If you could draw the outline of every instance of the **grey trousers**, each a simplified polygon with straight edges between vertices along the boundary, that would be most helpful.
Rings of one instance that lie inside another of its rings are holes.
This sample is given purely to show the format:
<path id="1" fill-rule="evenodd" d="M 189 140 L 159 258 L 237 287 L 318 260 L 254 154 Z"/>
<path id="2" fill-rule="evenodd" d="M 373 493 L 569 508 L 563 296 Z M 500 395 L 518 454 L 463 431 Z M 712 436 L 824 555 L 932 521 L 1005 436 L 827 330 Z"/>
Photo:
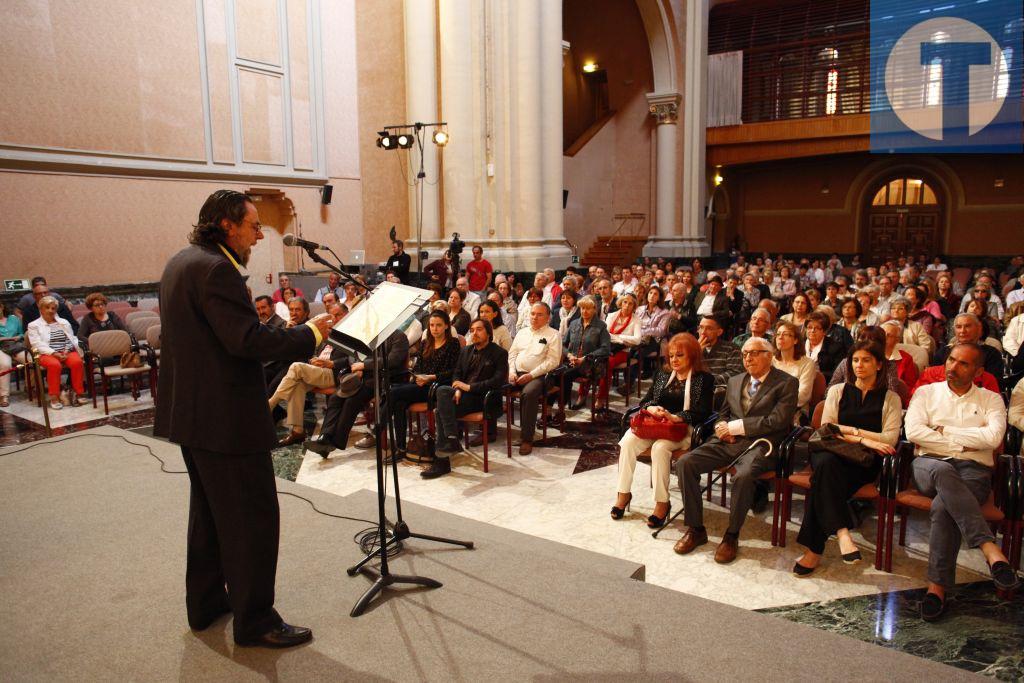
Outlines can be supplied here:
<path id="1" fill-rule="evenodd" d="M 684 504 L 684 524 L 694 528 L 703 526 L 703 500 L 701 494 L 701 475 L 728 465 L 755 440 L 741 437 L 733 444 L 727 444 L 716 438 L 682 456 L 675 465 Z M 777 460 L 774 456 L 766 458 L 762 457 L 764 449 L 760 446 L 745 455 L 736 465 L 736 474 L 733 478 L 728 533 L 738 534 L 752 505 L 755 495 L 757 478 L 765 472 L 775 470 Z"/>
<path id="2" fill-rule="evenodd" d="M 544 386 L 544 379 L 542 377 L 531 380 L 522 390 L 520 399 L 521 405 L 521 441 L 533 442 L 538 413 L 538 407 Z"/>
<path id="3" fill-rule="evenodd" d="M 991 492 L 991 469 L 971 460 L 942 461 L 930 458 L 916 457 L 912 464 L 915 485 L 922 494 L 933 498 L 930 514 L 929 559 L 928 580 L 947 588 L 955 584 L 956 563 L 962 539 L 966 540 L 968 548 L 976 548 L 986 542 L 994 542 L 994 537 L 980 509 Z"/>

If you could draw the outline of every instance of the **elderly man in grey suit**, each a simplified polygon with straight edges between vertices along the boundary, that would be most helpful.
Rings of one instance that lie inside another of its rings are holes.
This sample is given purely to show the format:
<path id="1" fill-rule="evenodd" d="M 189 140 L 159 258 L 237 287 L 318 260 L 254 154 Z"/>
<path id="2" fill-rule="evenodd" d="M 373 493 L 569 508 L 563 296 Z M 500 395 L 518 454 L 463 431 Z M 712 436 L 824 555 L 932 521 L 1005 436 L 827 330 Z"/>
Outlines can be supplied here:
<path id="1" fill-rule="evenodd" d="M 684 501 L 686 531 L 674 547 L 675 552 L 686 555 L 709 540 L 703 522 L 703 506 L 700 483 L 701 475 L 728 465 L 760 439 L 767 439 L 772 445 L 771 454 L 766 455 L 767 445 L 758 445 L 750 450 L 735 464 L 736 474 L 733 480 L 729 526 L 715 554 L 715 561 L 723 565 L 734 560 L 737 553 L 739 532 L 752 505 L 758 476 L 775 468 L 777 446 L 792 428 L 799 385 L 797 379 L 771 366 L 773 347 L 764 338 L 752 337 L 745 342 L 742 349 L 742 359 L 746 372 L 730 378 L 727 384 L 726 404 L 715 427 L 715 437 L 681 457 L 675 467 Z"/>

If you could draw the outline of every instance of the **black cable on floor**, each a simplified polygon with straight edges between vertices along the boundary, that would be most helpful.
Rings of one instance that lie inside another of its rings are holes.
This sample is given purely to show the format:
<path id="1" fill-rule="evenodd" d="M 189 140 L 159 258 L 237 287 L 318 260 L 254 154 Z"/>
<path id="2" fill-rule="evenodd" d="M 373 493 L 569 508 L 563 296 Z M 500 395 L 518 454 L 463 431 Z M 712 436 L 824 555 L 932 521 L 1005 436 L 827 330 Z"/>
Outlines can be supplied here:
<path id="1" fill-rule="evenodd" d="M 0 453 L 0 457 L 23 452 L 42 445 L 50 445 L 80 438 L 107 438 L 120 440 L 128 444 L 145 448 L 151 457 L 159 462 L 161 471 L 168 474 L 188 474 L 186 470 L 179 471 L 167 469 L 167 463 L 157 455 L 149 445 L 131 441 L 121 435 L 86 433 L 80 433 L 67 436 L 54 440 L 39 441 L 17 449 Z M 374 525 L 371 530 L 376 534 L 378 530 L 377 523 L 370 520 L 329 513 L 321 510 L 309 499 L 295 493 L 278 490 L 278 495 L 285 495 L 300 499 L 308 503 L 316 513 L 328 517 L 350 521 L 361 522 Z M 370 530 L 358 532 L 354 539 L 360 548 L 364 548 L 363 542 L 359 540 L 360 536 Z M 397 543 L 395 553 L 398 547 Z"/>

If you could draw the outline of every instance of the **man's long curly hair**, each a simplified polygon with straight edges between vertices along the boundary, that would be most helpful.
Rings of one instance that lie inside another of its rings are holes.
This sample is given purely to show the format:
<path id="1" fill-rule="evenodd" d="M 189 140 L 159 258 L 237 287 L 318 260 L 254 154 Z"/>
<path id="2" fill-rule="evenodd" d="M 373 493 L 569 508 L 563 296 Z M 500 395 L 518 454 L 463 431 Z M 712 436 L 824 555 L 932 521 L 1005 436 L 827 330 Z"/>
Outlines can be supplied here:
<path id="1" fill-rule="evenodd" d="M 224 229 L 220 226 L 223 218 L 235 223 L 241 223 L 245 216 L 247 209 L 246 204 L 253 201 L 249 195 L 233 190 L 218 190 L 209 196 L 200 210 L 198 220 L 189 236 L 189 242 L 196 245 L 211 247 L 224 242 L 225 234 Z"/>

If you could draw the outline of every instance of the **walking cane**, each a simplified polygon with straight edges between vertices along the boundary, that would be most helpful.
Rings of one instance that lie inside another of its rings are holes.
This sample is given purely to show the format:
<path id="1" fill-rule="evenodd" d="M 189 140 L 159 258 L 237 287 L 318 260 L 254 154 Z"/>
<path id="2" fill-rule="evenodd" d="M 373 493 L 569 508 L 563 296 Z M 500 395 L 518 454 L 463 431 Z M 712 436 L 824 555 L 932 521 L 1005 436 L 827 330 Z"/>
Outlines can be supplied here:
<path id="1" fill-rule="evenodd" d="M 758 444 L 763 443 L 767 445 L 767 451 L 761 457 L 769 457 L 773 450 L 773 444 L 767 439 L 762 437 L 757 439 L 753 442 L 745 449 L 727 466 L 720 471 L 716 477 L 709 477 L 709 483 L 700 491 L 700 498 L 748 453 L 752 451 Z M 657 538 L 661 531 L 669 527 L 673 521 L 685 511 L 685 506 L 682 506 L 664 525 L 652 533 L 652 538 Z"/>

